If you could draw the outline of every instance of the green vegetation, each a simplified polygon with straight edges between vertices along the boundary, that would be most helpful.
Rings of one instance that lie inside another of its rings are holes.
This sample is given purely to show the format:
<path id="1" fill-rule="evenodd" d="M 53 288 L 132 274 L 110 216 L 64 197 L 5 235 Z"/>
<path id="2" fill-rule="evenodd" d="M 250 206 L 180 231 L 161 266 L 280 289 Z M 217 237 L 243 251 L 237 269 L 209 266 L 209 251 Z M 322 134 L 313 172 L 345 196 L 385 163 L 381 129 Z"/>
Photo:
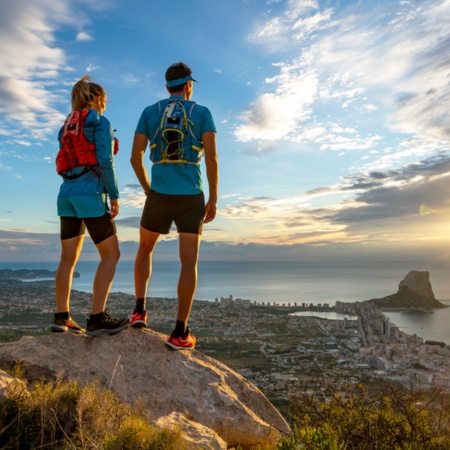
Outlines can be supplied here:
<path id="1" fill-rule="evenodd" d="M 291 400 L 291 416 L 293 420 L 294 433 L 291 437 L 281 439 L 277 448 L 284 450 L 304 449 L 325 450 L 442 450 L 450 448 L 450 403 L 448 395 L 439 390 L 415 392 L 411 389 L 405 389 L 393 384 L 385 383 L 380 389 L 371 391 L 360 385 L 345 394 L 338 394 L 332 387 L 313 394 L 301 393 Z"/>
<path id="2" fill-rule="evenodd" d="M 60 378 L 49 382 L 42 381 L 35 384 L 28 389 L 16 389 L 0 401 L 0 449 L 34 449 L 59 450 L 63 449 L 116 450 L 181 450 L 186 448 L 180 432 L 153 428 L 140 412 L 119 400 L 113 392 L 94 384 L 81 388 L 76 382 L 65 382 Z"/>
<path id="3" fill-rule="evenodd" d="M 386 382 L 376 390 L 370 390 L 358 384 L 345 394 L 338 393 L 322 381 L 317 385 L 320 390 L 311 394 L 301 393 L 292 398 L 289 413 L 292 419 L 293 435 L 279 439 L 277 450 L 442 450 L 450 448 L 450 400 L 447 393 L 439 390 L 414 392 Z M 58 378 L 52 381 L 40 381 L 26 388 L 16 388 L 0 401 L 0 449 L 34 449 L 145 450 L 182 450 L 187 448 L 178 430 L 158 430 L 151 426 L 139 404 L 133 408 L 119 400 L 113 392 L 94 383 L 85 387 Z M 15 376 L 20 376 L 20 368 L 16 368 Z"/>

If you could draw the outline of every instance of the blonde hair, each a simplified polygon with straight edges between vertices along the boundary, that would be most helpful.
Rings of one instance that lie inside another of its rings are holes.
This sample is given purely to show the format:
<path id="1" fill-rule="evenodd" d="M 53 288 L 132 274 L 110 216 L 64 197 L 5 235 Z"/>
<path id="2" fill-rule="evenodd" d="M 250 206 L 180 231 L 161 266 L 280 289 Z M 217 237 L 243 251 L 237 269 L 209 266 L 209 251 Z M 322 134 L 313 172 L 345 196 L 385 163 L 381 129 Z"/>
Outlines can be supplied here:
<path id="1" fill-rule="evenodd" d="M 103 88 L 99 85 L 91 81 L 91 76 L 85 75 L 74 85 L 71 93 L 72 105 L 73 110 L 86 108 L 90 106 L 93 102 L 96 97 L 100 96 L 101 98 L 106 100 L 106 94 Z"/>

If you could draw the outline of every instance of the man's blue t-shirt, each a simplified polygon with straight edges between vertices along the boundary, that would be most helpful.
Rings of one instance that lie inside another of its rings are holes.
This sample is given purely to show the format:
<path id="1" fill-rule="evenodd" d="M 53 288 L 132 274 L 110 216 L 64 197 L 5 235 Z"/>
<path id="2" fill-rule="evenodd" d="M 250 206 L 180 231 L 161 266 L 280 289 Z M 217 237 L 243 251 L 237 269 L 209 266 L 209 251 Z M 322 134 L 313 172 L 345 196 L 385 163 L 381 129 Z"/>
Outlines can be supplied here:
<path id="1" fill-rule="evenodd" d="M 167 163 L 163 164 L 152 164 L 151 173 L 151 189 L 159 193 L 175 195 L 191 195 L 203 192 L 203 186 L 200 165 L 190 164 L 178 164 Z M 159 127 L 163 111 L 159 109 L 158 102 L 145 108 L 140 118 L 135 132 L 146 135 L 149 141 L 154 137 Z M 196 104 L 192 111 L 190 118 L 194 123 L 193 131 L 200 142 L 202 142 L 202 134 L 209 131 L 217 132 L 213 118 L 209 109 L 203 106 Z M 187 101 L 179 96 L 170 96 L 171 100 Z"/>

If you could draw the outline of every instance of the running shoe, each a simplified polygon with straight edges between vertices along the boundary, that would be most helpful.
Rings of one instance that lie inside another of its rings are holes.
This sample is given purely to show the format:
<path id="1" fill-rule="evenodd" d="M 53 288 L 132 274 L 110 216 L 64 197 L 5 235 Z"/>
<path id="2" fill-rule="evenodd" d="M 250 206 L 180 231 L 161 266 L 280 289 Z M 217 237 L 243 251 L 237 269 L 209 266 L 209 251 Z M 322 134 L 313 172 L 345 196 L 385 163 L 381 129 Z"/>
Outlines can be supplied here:
<path id="1" fill-rule="evenodd" d="M 179 336 L 174 329 L 171 335 L 165 343 L 168 346 L 175 350 L 180 350 L 184 349 L 191 350 L 195 348 L 196 340 L 195 336 L 190 333 L 189 327 L 188 326 L 183 336 Z"/>
<path id="2" fill-rule="evenodd" d="M 107 334 L 112 335 L 118 333 L 124 329 L 128 327 L 129 319 L 127 318 L 118 319 L 111 317 L 105 310 L 103 313 L 102 320 L 98 322 L 92 322 L 89 318 L 87 321 L 86 334 L 93 336 L 98 336 L 103 334 Z"/>
<path id="3" fill-rule="evenodd" d="M 142 328 L 147 326 L 147 311 L 139 312 L 135 312 L 137 311 L 133 310 L 130 321 L 128 325 L 129 326 L 135 328 Z"/>
<path id="4" fill-rule="evenodd" d="M 67 319 L 58 319 L 55 315 L 51 324 L 48 328 L 51 332 L 71 332 L 77 334 L 83 333 L 86 331 L 82 328 L 70 317 Z"/>

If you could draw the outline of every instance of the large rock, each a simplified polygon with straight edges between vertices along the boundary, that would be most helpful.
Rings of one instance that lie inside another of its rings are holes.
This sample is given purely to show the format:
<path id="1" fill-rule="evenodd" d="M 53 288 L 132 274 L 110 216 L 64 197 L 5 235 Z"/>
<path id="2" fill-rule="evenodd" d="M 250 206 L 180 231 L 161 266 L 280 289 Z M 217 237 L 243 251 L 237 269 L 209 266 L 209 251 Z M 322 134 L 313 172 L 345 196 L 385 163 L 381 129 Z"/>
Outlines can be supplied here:
<path id="1" fill-rule="evenodd" d="M 227 443 L 222 439 L 212 430 L 198 423 L 188 419 L 185 415 L 177 412 L 173 412 L 168 416 L 161 417 L 153 424 L 157 427 L 163 429 L 171 429 L 176 428 L 181 430 L 188 450 L 203 450 L 207 449 L 212 450 L 227 450 Z"/>
<path id="2" fill-rule="evenodd" d="M 0 368 L 7 369 L 19 360 L 28 380 L 32 381 L 45 377 L 54 378 L 58 372 L 69 378 L 77 380 L 82 386 L 98 378 L 101 384 L 114 390 L 120 398 L 131 404 L 142 398 L 153 421 L 176 412 L 188 416 L 193 422 L 197 422 L 213 430 L 230 446 L 241 445 L 244 449 L 261 444 L 276 445 L 280 434 L 289 434 L 291 430 L 281 415 L 255 386 L 223 364 L 197 351 L 172 351 L 164 345 L 165 336 L 147 329 L 143 330 L 128 329 L 114 336 L 90 337 L 68 333 L 60 333 L 37 337 L 25 337 L 16 342 L 0 344 Z"/>
<path id="3" fill-rule="evenodd" d="M 383 310 L 392 309 L 424 309 L 429 310 L 437 308 L 443 308 L 447 307 L 436 299 L 433 292 L 430 280 L 430 276 L 428 271 L 419 271 L 411 270 L 399 284 L 397 293 L 381 298 L 369 300 Z"/>
<path id="4" fill-rule="evenodd" d="M 399 284 L 399 288 L 398 292 L 405 288 L 407 288 L 412 292 L 425 299 L 435 300 L 435 297 L 432 288 L 430 280 L 430 275 L 428 271 L 421 271 L 411 270 L 406 276 Z"/>
<path id="5" fill-rule="evenodd" d="M 23 389 L 25 392 L 26 388 L 25 383 L 10 375 L 2 370 L 0 370 L 0 397 L 5 396 L 10 390 Z"/>

